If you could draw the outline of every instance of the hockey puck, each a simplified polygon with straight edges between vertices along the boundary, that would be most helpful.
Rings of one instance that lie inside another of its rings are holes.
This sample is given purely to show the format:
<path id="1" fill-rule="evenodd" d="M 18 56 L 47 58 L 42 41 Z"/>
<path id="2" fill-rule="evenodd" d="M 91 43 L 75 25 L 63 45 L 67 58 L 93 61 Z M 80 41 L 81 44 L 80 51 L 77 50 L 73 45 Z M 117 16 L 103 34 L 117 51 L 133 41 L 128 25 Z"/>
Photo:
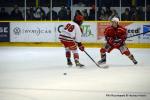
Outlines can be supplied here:
<path id="1" fill-rule="evenodd" d="M 63 75 L 67 75 L 67 73 L 63 73 Z"/>

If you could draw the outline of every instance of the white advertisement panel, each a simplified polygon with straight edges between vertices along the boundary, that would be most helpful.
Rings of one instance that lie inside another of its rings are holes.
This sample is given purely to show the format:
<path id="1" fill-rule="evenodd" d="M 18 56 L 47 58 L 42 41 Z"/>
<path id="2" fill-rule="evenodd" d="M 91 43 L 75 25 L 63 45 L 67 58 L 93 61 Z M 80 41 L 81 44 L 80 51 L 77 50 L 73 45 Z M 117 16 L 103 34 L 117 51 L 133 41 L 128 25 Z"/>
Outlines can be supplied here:
<path id="1" fill-rule="evenodd" d="M 97 31 L 96 27 L 97 29 L 97 24 L 94 22 L 84 22 L 81 27 L 83 31 L 82 38 L 82 42 L 96 42 L 97 40 Z M 55 28 L 56 38 L 57 36 L 56 41 L 59 41 L 58 37 L 62 30 L 64 26 L 65 22 L 61 22 L 57 23 L 56 21 L 55 26 Z"/>
<path id="2" fill-rule="evenodd" d="M 142 35 L 140 35 L 133 37 L 127 39 L 128 44 L 129 43 L 133 42 L 136 43 L 150 43 L 150 23 L 146 22 L 136 22 L 138 23 L 133 23 L 127 26 L 126 26 L 128 34 L 128 37 L 138 34 L 140 34 Z M 147 34 L 142 34 L 140 33 L 145 33 Z"/>
<path id="3" fill-rule="evenodd" d="M 97 23 L 95 22 L 84 22 L 82 26 L 81 26 L 83 30 L 83 35 L 82 33 L 83 41 L 86 42 L 96 42 L 97 40 Z"/>
<path id="4" fill-rule="evenodd" d="M 141 29 L 142 33 L 146 33 L 147 34 L 143 34 L 139 36 L 140 40 L 140 43 L 150 43 L 150 23 L 148 22 L 144 22 L 146 23 L 142 23 L 144 24 L 140 27 L 143 27 Z"/>
<path id="5" fill-rule="evenodd" d="M 58 42 L 59 42 L 59 35 L 62 31 L 66 22 L 55 22 L 54 29 L 54 31 L 56 35 L 55 41 Z"/>
<path id="6" fill-rule="evenodd" d="M 40 23 L 42 22 L 11 22 L 10 25 L 10 41 L 13 42 L 54 42 L 55 40 L 54 26 L 53 23 L 44 22 Z"/>
<path id="7" fill-rule="evenodd" d="M 62 30 L 66 22 L 11 22 L 10 25 L 10 41 L 13 42 L 59 42 L 59 41 L 58 37 Z M 83 31 L 82 38 L 82 42 L 87 42 L 96 43 L 98 42 L 103 43 L 105 42 L 104 37 L 104 30 L 109 24 L 110 26 L 110 22 L 84 22 L 82 26 L 81 26 Z M 146 22 L 121 22 L 120 24 L 127 28 L 128 37 L 138 34 L 148 32 L 147 34 L 144 34 L 130 38 L 128 38 L 126 42 L 129 43 L 150 43 L 150 23 Z"/>
<path id="8" fill-rule="evenodd" d="M 128 37 L 138 34 L 142 32 L 141 28 L 141 24 L 139 23 L 130 23 L 132 24 L 128 24 L 124 27 L 127 29 L 128 36 L 126 37 Z M 136 37 L 127 38 L 126 43 L 139 43 L 140 39 L 139 41 L 139 36 L 134 36 Z"/>

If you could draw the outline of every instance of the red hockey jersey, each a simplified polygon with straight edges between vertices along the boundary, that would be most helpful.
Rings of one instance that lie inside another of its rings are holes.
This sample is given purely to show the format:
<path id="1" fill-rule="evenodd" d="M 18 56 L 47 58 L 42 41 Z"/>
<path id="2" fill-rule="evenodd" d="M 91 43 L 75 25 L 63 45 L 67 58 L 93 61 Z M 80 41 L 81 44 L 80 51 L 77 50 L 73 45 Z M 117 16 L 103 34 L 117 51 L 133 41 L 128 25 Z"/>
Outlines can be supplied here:
<path id="1" fill-rule="evenodd" d="M 121 40 L 119 42 L 120 44 L 125 42 L 127 36 L 126 29 L 121 26 L 119 26 L 116 28 L 115 28 L 111 26 L 110 26 L 106 28 L 104 32 L 104 35 L 106 40 L 109 44 L 113 44 L 114 41 L 115 43 L 115 40 Z M 112 41 L 111 40 L 112 43 L 109 43 L 110 38 Z"/>

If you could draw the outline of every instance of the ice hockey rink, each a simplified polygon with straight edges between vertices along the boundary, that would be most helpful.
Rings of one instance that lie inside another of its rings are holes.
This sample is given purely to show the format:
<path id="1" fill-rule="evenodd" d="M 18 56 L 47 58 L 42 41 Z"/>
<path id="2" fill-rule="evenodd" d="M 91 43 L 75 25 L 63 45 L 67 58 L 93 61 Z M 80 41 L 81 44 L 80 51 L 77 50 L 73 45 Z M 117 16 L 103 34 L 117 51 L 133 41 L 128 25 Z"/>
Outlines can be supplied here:
<path id="1" fill-rule="evenodd" d="M 107 63 L 109 67 L 105 69 L 98 68 L 84 52 L 79 51 L 81 63 L 85 64 L 85 68 L 78 68 L 74 65 L 73 67 L 68 67 L 66 64 L 65 53 L 64 48 L 58 47 L 54 48 L 50 47 L 0 47 L 0 100 L 150 100 L 150 49 L 130 49 L 130 50 L 138 61 L 138 65 L 135 66 L 126 56 L 122 56 L 118 50 L 114 50 L 109 54 L 107 54 Z M 100 59 L 99 48 L 86 48 L 86 50 L 92 57 L 96 62 Z M 63 74 L 66 73 L 66 75 Z"/>

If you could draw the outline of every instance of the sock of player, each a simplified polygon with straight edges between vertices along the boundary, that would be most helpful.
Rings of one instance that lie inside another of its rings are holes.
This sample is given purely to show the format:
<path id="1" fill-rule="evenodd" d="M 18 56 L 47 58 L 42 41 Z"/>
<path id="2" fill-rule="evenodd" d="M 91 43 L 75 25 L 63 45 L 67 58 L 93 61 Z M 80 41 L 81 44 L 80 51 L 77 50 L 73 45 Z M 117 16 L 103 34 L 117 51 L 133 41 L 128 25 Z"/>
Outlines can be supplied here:
<path id="1" fill-rule="evenodd" d="M 128 56 L 130 60 L 134 61 L 135 59 L 133 55 L 131 54 Z"/>
<path id="2" fill-rule="evenodd" d="M 69 59 L 70 59 L 71 55 L 71 52 L 70 51 L 66 51 L 66 58 Z"/>
<path id="3" fill-rule="evenodd" d="M 79 57 L 78 53 L 75 53 L 73 54 L 74 58 L 75 61 L 79 61 Z"/>
<path id="4" fill-rule="evenodd" d="M 102 60 L 106 60 L 106 51 L 103 47 L 100 51 L 101 57 Z"/>
<path id="5" fill-rule="evenodd" d="M 106 60 L 106 53 L 101 53 L 101 59 Z"/>

